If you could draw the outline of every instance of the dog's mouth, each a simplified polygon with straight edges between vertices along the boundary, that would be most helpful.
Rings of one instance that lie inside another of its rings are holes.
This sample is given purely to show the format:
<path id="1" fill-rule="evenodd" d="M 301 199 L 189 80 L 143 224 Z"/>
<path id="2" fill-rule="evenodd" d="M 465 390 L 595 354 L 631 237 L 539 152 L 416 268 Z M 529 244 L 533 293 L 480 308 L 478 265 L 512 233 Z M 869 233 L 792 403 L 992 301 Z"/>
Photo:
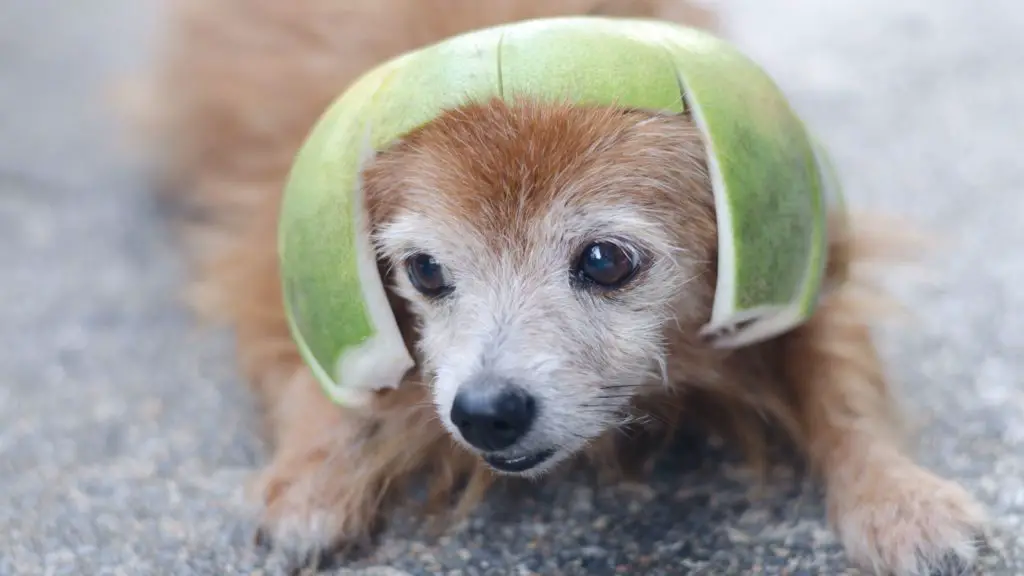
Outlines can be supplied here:
<path id="1" fill-rule="evenodd" d="M 554 455 L 555 450 L 550 449 L 530 454 L 519 456 L 514 456 L 484 455 L 484 461 L 493 468 L 501 472 L 508 473 L 521 473 L 526 472 L 544 463 Z"/>

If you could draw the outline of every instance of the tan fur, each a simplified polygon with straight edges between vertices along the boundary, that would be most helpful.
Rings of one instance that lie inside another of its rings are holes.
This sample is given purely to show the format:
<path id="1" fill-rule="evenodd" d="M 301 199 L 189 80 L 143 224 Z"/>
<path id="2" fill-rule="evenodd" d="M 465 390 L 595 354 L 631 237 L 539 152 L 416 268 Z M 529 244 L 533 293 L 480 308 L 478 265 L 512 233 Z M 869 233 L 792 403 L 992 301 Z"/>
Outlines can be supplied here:
<path id="1" fill-rule="evenodd" d="M 265 510 L 261 526 L 279 547 L 313 553 L 366 535 L 415 472 L 427 472 L 439 501 L 464 477 L 472 479 L 464 503 L 471 506 L 492 478 L 488 469 L 445 428 L 446 382 L 465 377 L 458 355 L 450 352 L 469 338 L 412 290 L 400 269 L 403 256 L 429 246 L 466 264 L 461 273 L 478 283 L 479 305 L 452 312 L 484 322 L 486 302 L 500 302 L 525 330 L 502 360 L 533 375 L 535 388 L 580 429 L 578 443 L 553 423 L 539 433 L 562 449 L 565 458 L 582 453 L 603 464 L 617 465 L 615 427 L 645 425 L 644 449 L 668 436 L 694 405 L 721 415 L 723 424 L 758 457 L 766 420 L 788 431 L 826 482 L 830 518 L 855 561 L 900 575 L 924 574 L 949 557 L 971 562 L 983 514 L 968 493 L 916 465 L 901 447 L 901 433 L 866 323 L 880 295 L 861 275 L 859 265 L 889 251 L 883 236 L 833 222 L 828 276 L 833 288 L 810 324 L 771 342 L 732 352 L 709 349 L 695 334 L 710 311 L 716 250 L 714 208 L 696 130 L 687 118 L 532 101 L 481 103 L 450 112 L 379 154 L 364 173 L 370 213 L 396 313 L 423 369 L 396 391 L 380 394 L 371 410 L 359 413 L 329 404 L 300 360 L 284 320 L 276 261 L 276 220 L 282 182 L 295 151 L 320 112 L 356 75 L 384 58 L 470 28 L 528 17 L 595 12 L 667 17 L 710 28 L 714 18 L 680 1 L 589 0 L 303 0 L 173 0 L 168 50 L 149 87 L 144 124 L 157 145 L 154 151 L 169 184 L 201 217 L 186 228 L 197 277 L 191 294 L 204 318 L 229 324 L 237 333 L 240 366 L 264 409 L 274 457 L 252 487 Z M 614 231 L 651 250 L 652 265 L 613 302 L 596 299 L 583 308 L 555 281 L 530 280 L 562 263 L 590 230 Z M 534 345 L 550 351 L 553 369 L 531 366 Z M 606 365 L 573 361 L 573 351 L 607 353 Z M 576 329 L 589 318 L 601 319 L 588 330 Z"/>

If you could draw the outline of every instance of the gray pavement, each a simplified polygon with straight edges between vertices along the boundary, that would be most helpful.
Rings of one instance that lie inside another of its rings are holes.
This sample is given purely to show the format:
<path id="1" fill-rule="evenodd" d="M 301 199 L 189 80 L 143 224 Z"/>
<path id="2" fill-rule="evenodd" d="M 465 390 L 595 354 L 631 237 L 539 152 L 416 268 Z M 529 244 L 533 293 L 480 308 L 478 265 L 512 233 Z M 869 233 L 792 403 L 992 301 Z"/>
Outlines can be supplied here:
<path id="1" fill-rule="evenodd" d="M 175 298 L 181 271 L 159 210 L 133 165 L 118 156 L 109 119 L 100 112 L 101 90 L 111 75 L 138 62 L 150 33 L 151 6 L 142 0 L 0 0 L 0 574 L 276 574 L 280 563 L 254 549 L 241 511 L 239 485 L 266 456 L 253 433 L 253 418 L 230 361 L 230 344 L 223 335 L 199 333 Z M 885 331 L 885 351 L 911 414 L 921 429 L 920 458 L 967 485 L 992 509 L 999 526 L 983 574 L 1024 574 L 1024 289 L 1024 161 L 1024 4 L 1010 0 L 729 0 L 724 5 L 733 37 L 772 72 L 832 149 L 846 179 L 851 204 L 909 215 L 948 239 L 929 276 L 894 278 L 896 289 L 922 311 L 917 329 Z M 380 568 L 365 574 L 464 574 L 854 574 L 824 527 L 816 489 L 783 473 L 758 500 L 747 498 L 745 477 L 714 446 L 692 450 L 648 486 L 599 487 L 583 478 L 514 496 L 497 494 L 477 515 L 438 540 L 418 533 L 399 517 L 373 556 L 358 558 L 348 569 Z"/>

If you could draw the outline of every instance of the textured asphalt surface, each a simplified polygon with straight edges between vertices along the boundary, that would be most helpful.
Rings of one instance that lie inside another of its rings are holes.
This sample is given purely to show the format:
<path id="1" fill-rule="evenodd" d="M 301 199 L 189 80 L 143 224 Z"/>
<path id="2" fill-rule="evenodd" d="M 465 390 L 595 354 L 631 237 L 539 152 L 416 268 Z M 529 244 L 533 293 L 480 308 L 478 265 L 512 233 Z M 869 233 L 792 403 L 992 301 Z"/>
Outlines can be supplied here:
<path id="1" fill-rule="evenodd" d="M 0 0 L 0 574 L 277 574 L 280 563 L 252 547 L 238 487 L 264 457 L 223 336 L 197 332 L 175 298 L 181 271 L 159 211 L 135 169 L 117 155 L 110 122 L 100 110 L 104 83 L 143 54 L 151 13 L 141 0 Z M 731 0 L 724 5 L 731 37 L 767 67 L 831 148 L 845 177 L 851 204 L 910 216 L 947 239 L 928 277 L 900 276 L 893 285 L 921 311 L 918 327 L 885 331 L 884 350 L 914 422 L 920 426 L 920 459 L 965 484 L 988 504 L 997 522 L 997 534 L 983 574 L 1024 574 L 1024 291 L 1024 161 L 1024 4 L 1010 0 Z M 815 488 L 783 471 L 759 499 L 747 498 L 748 479 L 713 447 L 691 450 L 649 485 L 606 488 L 582 479 L 513 496 L 497 494 L 475 517 L 439 539 L 416 534 L 399 520 L 376 551 L 337 573 L 379 574 L 854 574 L 821 522 L 823 513 Z"/>

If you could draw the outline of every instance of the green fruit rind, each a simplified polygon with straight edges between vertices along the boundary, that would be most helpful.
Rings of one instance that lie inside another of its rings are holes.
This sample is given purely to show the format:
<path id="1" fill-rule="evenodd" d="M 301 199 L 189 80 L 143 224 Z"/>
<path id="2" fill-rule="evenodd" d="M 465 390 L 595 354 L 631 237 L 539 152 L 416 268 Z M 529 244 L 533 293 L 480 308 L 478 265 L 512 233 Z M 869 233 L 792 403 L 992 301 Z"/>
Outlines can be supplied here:
<path id="1" fill-rule="evenodd" d="M 710 34 L 664 22 L 594 17 L 564 17 L 514 23 L 466 33 L 395 58 L 362 76 L 327 110 L 298 153 L 286 186 L 279 231 L 279 249 L 286 310 L 293 334 L 307 363 L 332 399 L 345 405 L 364 402 L 370 391 L 396 386 L 414 364 L 387 300 L 368 230 L 359 178 L 364 161 L 449 108 L 498 97 L 509 101 L 520 97 L 585 105 L 614 105 L 691 116 L 702 133 L 707 150 L 719 229 L 718 279 L 711 317 L 702 332 L 715 346 L 736 347 L 766 339 L 798 326 L 812 314 L 820 294 L 826 254 L 826 204 L 841 198 L 829 161 L 769 76 L 735 48 Z"/>
<path id="2" fill-rule="evenodd" d="M 710 176 L 715 196 L 719 235 L 718 277 L 711 319 L 701 332 L 719 346 L 738 347 L 766 339 L 796 327 L 810 317 L 816 305 L 824 268 L 826 223 L 822 175 L 813 140 L 773 80 L 753 62 L 730 45 L 709 34 L 673 34 L 662 39 L 675 59 L 685 100 L 693 118 L 705 139 Z"/>
<path id="3" fill-rule="evenodd" d="M 373 390 L 396 385 L 415 362 L 406 347 L 387 299 L 370 242 L 359 186 L 360 165 L 370 146 L 358 137 L 367 133 L 363 116 L 377 90 L 393 69 L 384 66 L 365 76 L 327 111 L 296 155 L 286 186 L 279 224 L 279 257 L 285 309 L 294 340 L 311 371 L 332 401 L 345 405 L 368 404 Z"/>

